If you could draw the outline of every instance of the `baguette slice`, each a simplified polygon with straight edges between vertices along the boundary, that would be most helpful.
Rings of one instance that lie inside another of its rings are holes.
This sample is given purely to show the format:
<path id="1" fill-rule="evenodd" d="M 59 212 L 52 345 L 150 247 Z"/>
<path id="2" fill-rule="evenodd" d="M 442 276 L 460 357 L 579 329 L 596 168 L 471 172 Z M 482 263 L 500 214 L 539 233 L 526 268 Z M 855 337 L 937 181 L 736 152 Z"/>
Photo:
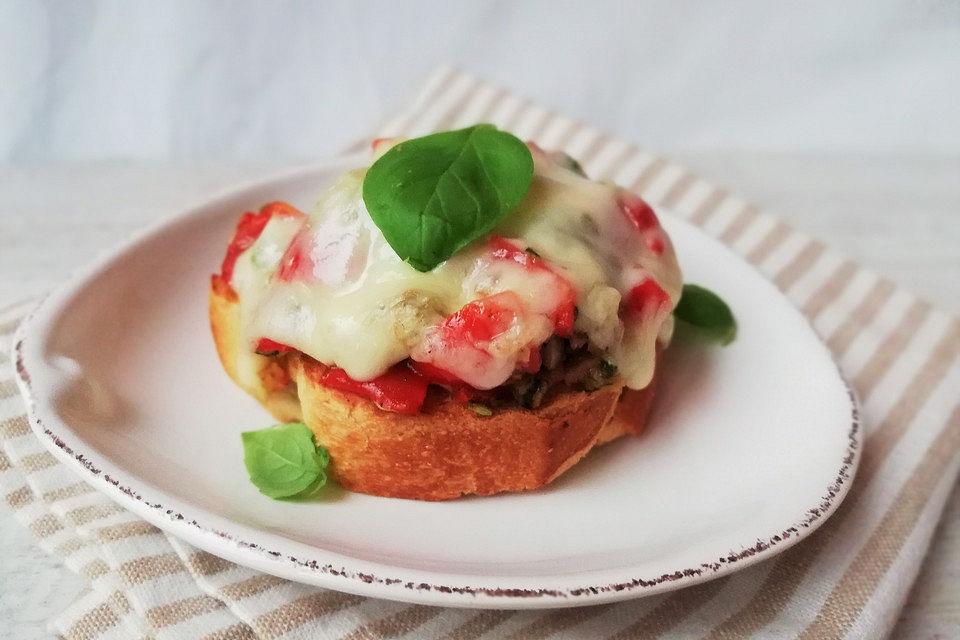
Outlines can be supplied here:
<path id="1" fill-rule="evenodd" d="M 347 489 L 372 495 L 436 501 L 472 494 L 485 495 L 543 487 L 579 461 L 593 447 L 627 434 L 640 434 L 646 421 L 654 395 L 656 378 L 643 391 L 629 390 L 620 381 L 592 392 L 570 390 L 557 393 L 538 409 L 498 408 L 491 417 L 480 416 L 466 406 L 429 396 L 421 414 L 407 415 L 384 411 L 367 399 L 317 384 L 327 366 L 295 351 L 271 357 L 253 356 L 259 380 L 243 383 L 238 373 L 239 335 L 239 307 L 236 292 L 218 275 L 213 275 L 209 295 L 209 311 L 211 327 L 221 363 L 232 379 L 266 408 L 279 422 L 301 421 L 314 432 L 316 441 L 330 452 L 330 473 Z"/>

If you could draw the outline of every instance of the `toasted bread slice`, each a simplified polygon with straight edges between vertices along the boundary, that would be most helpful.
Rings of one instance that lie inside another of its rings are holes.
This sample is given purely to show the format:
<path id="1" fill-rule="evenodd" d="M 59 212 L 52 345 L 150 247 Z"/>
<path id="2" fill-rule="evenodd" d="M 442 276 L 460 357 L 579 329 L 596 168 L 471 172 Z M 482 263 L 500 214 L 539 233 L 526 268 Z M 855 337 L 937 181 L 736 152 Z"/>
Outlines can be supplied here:
<path id="1" fill-rule="evenodd" d="M 445 500 L 471 494 L 484 495 L 541 488 L 582 459 L 591 448 L 626 434 L 640 434 L 652 404 L 656 379 L 643 391 L 625 389 L 621 382 L 590 392 L 571 390 L 557 393 L 538 409 L 499 408 L 489 417 L 480 416 L 464 405 L 429 396 L 421 414 L 413 415 L 386 412 L 365 398 L 318 384 L 326 366 L 296 351 L 271 357 L 253 356 L 258 372 L 257 380 L 243 382 L 238 372 L 239 336 L 239 306 L 235 291 L 217 274 L 211 278 L 209 309 L 211 326 L 221 363 L 234 381 L 254 397 L 280 421 L 301 421 L 307 425 L 330 454 L 332 474 L 345 488 L 374 495 L 425 500 Z"/>

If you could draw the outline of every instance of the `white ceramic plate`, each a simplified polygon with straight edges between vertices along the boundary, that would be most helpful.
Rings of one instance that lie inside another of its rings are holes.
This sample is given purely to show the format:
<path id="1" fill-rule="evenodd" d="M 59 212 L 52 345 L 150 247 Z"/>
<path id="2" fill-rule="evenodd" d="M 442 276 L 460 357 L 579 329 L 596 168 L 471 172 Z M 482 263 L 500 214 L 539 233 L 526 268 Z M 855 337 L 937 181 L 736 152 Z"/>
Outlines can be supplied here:
<path id="1" fill-rule="evenodd" d="M 690 225 L 663 214 L 688 280 L 722 292 L 739 318 L 738 340 L 725 349 L 678 339 L 667 353 L 663 387 L 647 433 L 600 448 L 546 489 L 527 493 L 432 503 L 372 497 L 331 488 L 317 503 L 275 502 L 259 494 L 246 478 L 239 431 L 270 425 L 271 418 L 222 373 L 209 333 L 206 306 L 208 275 L 217 269 L 238 214 L 279 198 L 307 208 L 335 175 L 358 161 L 348 159 L 257 184 L 210 201 L 147 232 L 79 274 L 43 302 L 19 328 L 15 358 L 35 431 L 52 452 L 91 484 L 152 523 L 211 553 L 285 578 L 365 595 L 439 605 L 508 608 L 560 607 L 613 601 L 668 590 L 715 578 L 778 553 L 810 533 L 830 515 L 848 489 L 857 463 L 859 438 L 855 404 L 830 355 L 803 318 L 771 284 L 731 252 Z"/>

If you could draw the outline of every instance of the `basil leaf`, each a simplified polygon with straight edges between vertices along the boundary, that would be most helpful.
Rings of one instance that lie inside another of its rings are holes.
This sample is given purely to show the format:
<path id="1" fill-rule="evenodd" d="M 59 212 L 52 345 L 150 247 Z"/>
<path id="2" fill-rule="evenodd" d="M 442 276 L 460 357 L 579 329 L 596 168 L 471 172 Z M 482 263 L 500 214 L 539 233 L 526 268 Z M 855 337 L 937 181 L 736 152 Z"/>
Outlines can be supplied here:
<path id="1" fill-rule="evenodd" d="M 265 429 L 241 433 L 244 452 L 244 463 L 251 481 L 263 494 L 275 499 L 311 494 L 326 482 L 325 468 L 330 460 L 325 448 L 315 445 L 312 431 L 302 423 L 279 424 Z"/>
<path id="2" fill-rule="evenodd" d="M 429 271 L 474 240 L 487 233 L 518 206 L 528 191 L 533 175 L 533 159 L 527 146 L 514 136 L 486 123 L 464 129 L 434 134 L 401 142 L 389 150 L 370 167 L 363 181 L 363 200 L 371 217 L 397 255 L 419 271 Z"/>
<path id="3" fill-rule="evenodd" d="M 727 345 L 734 340 L 737 330 L 736 322 L 728 305 L 718 295 L 703 287 L 692 284 L 684 284 L 681 298 L 674 311 L 675 317 L 685 322 L 701 329 L 706 333 L 717 340 L 723 345 Z"/>

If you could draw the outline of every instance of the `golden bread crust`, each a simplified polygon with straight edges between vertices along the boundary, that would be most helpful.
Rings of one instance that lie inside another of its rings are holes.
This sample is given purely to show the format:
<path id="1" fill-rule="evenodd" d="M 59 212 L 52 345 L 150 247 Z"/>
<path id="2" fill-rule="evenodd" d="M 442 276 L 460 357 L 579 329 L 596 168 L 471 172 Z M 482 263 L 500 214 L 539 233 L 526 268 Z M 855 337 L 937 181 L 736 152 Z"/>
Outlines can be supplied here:
<path id="1" fill-rule="evenodd" d="M 484 495 L 541 488 L 579 461 L 593 447 L 623 435 L 641 433 L 652 403 L 654 383 L 639 392 L 615 383 L 592 392 L 568 391 L 557 394 L 538 409 L 497 408 L 493 416 L 482 417 L 464 405 L 429 397 L 421 414 L 409 415 L 384 411 L 365 398 L 317 384 L 326 366 L 296 351 L 271 358 L 258 356 L 259 382 L 243 384 L 238 373 L 239 311 L 236 293 L 220 276 L 212 276 L 209 299 L 210 323 L 220 360 L 230 377 L 281 421 L 303 421 L 314 433 L 317 441 L 330 452 L 332 474 L 346 489 L 375 495 L 426 500 L 444 500 L 471 494 Z"/>

